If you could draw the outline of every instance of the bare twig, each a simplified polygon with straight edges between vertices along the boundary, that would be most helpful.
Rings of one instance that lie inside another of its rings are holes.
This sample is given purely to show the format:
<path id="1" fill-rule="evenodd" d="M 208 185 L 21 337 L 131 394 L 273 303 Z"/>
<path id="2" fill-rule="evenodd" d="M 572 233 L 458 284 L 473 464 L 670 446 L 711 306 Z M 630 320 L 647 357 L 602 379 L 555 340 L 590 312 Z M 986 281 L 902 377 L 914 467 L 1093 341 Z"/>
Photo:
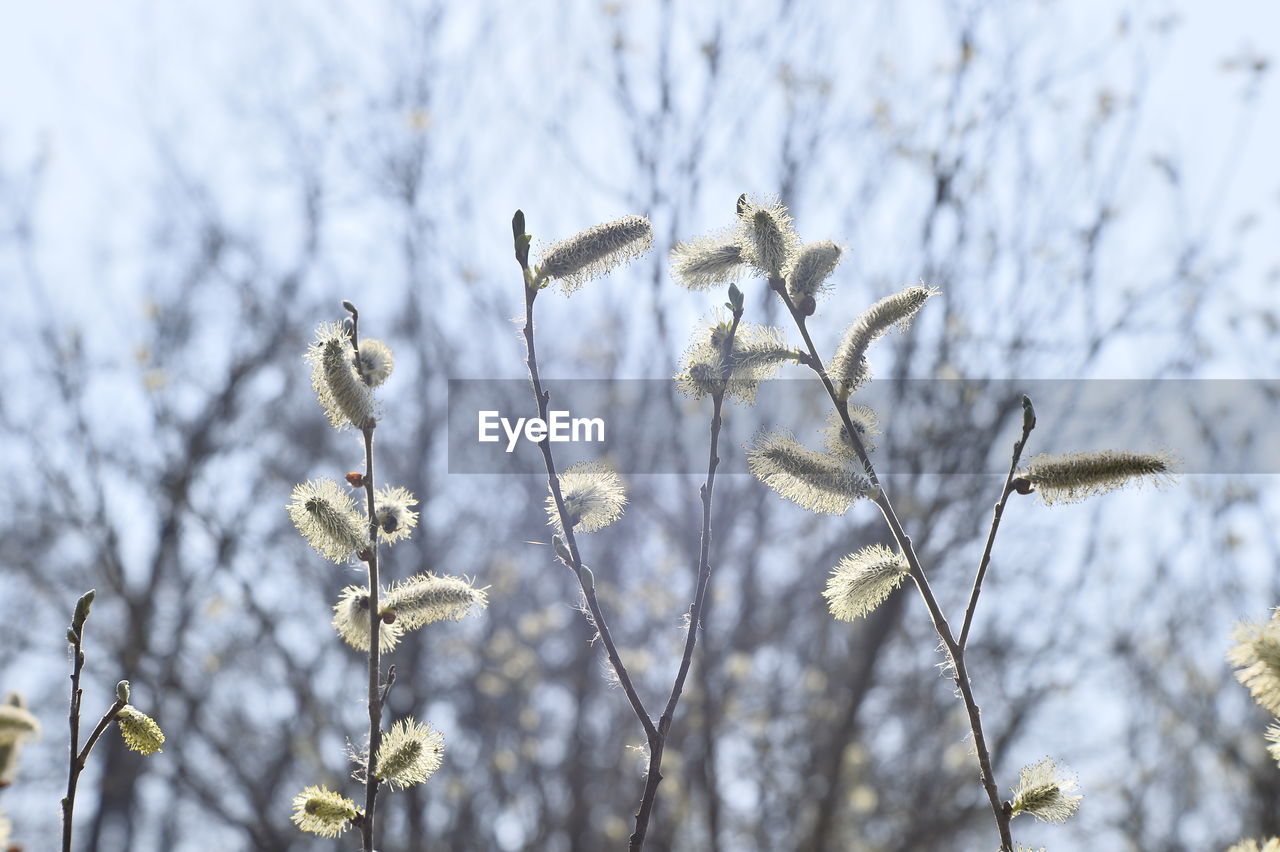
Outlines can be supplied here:
<path id="1" fill-rule="evenodd" d="M 688 629 L 681 661 L 667 704 L 657 726 L 657 739 L 650 742 L 650 756 L 645 788 L 636 818 L 636 827 L 630 839 L 630 850 L 642 849 L 661 779 L 661 763 L 666 739 L 690 669 L 700 627 L 710 578 L 709 549 L 712 536 L 711 517 L 714 482 L 719 462 L 718 443 L 722 422 L 721 416 L 724 394 L 724 389 L 712 394 L 713 412 L 711 420 L 707 477 L 700 491 L 703 508 L 697 582 L 694 599 L 689 611 Z M 725 355 L 721 379 L 726 385 L 733 369 L 731 356 L 734 338 L 742 315 L 742 308 L 735 308 L 723 348 Z"/>
<path id="2" fill-rule="evenodd" d="M 645 709 L 615 645 L 597 598 L 593 576 L 589 568 L 583 565 L 573 531 L 573 523 L 565 506 L 548 436 L 539 442 L 547 473 L 549 485 L 557 510 L 570 556 L 570 567 L 579 582 L 593 623 L 606 649 L 606 653 L 633 710 L 643 727 L 650 745 L 658 736 L 657 728 Z M 532 284 L 527 266 L 522 262 L 525 274 L 525 324 L 523 332 L 528 350 L 527 364 L 540 418 L 547 420 L 550 394 L 541 385 L 537 364 L 533 325 L 533 306 L 538 290 Z"/>
<path id="3" fill-rule="evenodd" d="M 63 825 L 62 848 L 64 852 L 71 852 L 74 804 L 79 775 L 83 767 L 79 751 L 79 727 L 81 702 L 83 693 L 80 682 L 84 661 L 81 638 L 78 631 L 71 631 L 75 636 L 72 646 L 73 664 L 71 676 L 71 694 L 69 716 L 70 739 L 69 748 L 69 765 L 67 791 L 62 801 Z"/>
<path id="4" fill-rule="evenodd" d="M 101 718 L 81 749 L 79 745 L 79 732 L 82 697 L 81 677 L 85 659 L 83 649 L 84 629 L 95 592 L 91 590 L 78 600 L 71 626 L 66 633 L 72 649 L 71 696 L 69 714 L 70 735 L 67 792 L 61 803 L 63 816 L 62 851 L 68 852 L 72 850 L 74 806 L 79 777 L 92 750 L 107 728 L 128 701 L 119 692 L 115 702 Z"/>
<path id="5" fill-rule="evenodd" d="M 1017 467 L 1029 436 L 1036 423 L 1034 410 L 1028 397 L 1022 396 L 1024 413 L 1021 438 L 1014 444 L 1010 467 L 999 499 L 994 508 L 993 519 L 971 592 L 958 642 L 962 649 L 967 647 L 967 642 L 982 585 L 990 560 L 995 540 L 1009 495 L 1014 491 L 1013 482 Z"/>

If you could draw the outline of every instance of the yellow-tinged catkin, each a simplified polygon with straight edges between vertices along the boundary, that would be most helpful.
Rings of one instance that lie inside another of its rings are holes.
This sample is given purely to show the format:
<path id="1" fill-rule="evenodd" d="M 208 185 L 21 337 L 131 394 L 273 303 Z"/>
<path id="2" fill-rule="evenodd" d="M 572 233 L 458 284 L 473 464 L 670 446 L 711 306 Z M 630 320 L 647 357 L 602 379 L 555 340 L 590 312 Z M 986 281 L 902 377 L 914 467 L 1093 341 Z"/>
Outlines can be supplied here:
<path id="1" fill-rule="evenodd" d="M 382 607 L 383 613 L 394 613 L 396 625 L 402 625 L 405 631 L 418 629 L 428 624 L 444 620 L 459 620 L 474 608 L 484 608 L 487 604 L 487 591 L 475 587 L 471 582 L 456 576 L 438 576 L 431 573 L 425 573 L 412 576 L 396 583 L 386 594 Z"/>
<path id="2" fill-rule="evenodd" d="M 550 280 L 558 280 L 566 293 L 571 293 L 589 281 L 602 277 L 619 265 L 627 263 L 647 252 L 653 243 L 652 227 L 648 219 L 642 216 L 632 215 L 592 227 L 568 239 L 557 242 L 547 248 L 538 266 L 538 276 Z"/>
<path id="3" fill-rule="evenodd" d="M 728 231 L 696 238 L 687 242 L 678 243 L 672 250 L 670 256 L 671 274 L 680 285 L 692 290 L 705 290 L 740 279 L 745 271 L 742 246 L 736 233 Z"/>
<path id="4" fill-rule="evenodd" d="M 384 736 L 377 752 L 374 773 L 376 777 L 400 788 L 425 782 L 442 765 L 444 749 L 443 735 L 428 724 L 408 718 L 396 722 Z"/>
<path id="5" fill-rule="evenodd" d="M 1020 473 L 1021 477 L 1031 483 L 1046 505 L 1075 502 L 1144 481 L 1162 482 L 1172 474 L 1173 462 L 1169 454 L 1106 450 L 1059 455 L 1041 455 L 1031 459 Z"/>
<path id="6" fill-rule="evenodd" d="M 331 623 L 341 638 L 354 649 L 365 652 L 370 650 L 371 638 L 369 614 L 370 596 L 368 587 L 353 585 L 349 585 L 342 590 L 338 602 L 334 607 L 334 615 Z M 398 620 L 389 624 L 380 620 L 379 645 L 381 651 L 388 652 L 395 648 L 404 631 L 405 627 Z"/>
<path id="7" fill-rule="evenodd" d="M 851 621 L 869 614 L 885 600 L 908 576 L 909 565 L 902 556 L 881 545 L 872 545 L 844 557 L 832 572 L 824 592 L 831 614 L 838 620 Z"/>
<path id="8" fill-rule="evenodd" d="M 606 464 L 599 462 L 582 462 L 570 466 L 558 475 L 561 493 L 570 522 L 575 532 L 594 532 L 604 528 L 620 518 L 627 500 L 624 486 L 620 475 Z M 548 494 L 546 505 L 550 523 L 563 531 L 561 520 L 553 495 Z"/>
<path id="9" fill-rule="evenodd" d="M 367 524 L 350 495 L 333 479 L 319 478 L 294 486 L 291 502 L 287 508 L 294 525 L 311 546 L 325 558 L 340 564 L 350 559 L 368 546 Z"/>
<path id="10" fill-rule="evenodd" d="M 808 449 L 784 431 L 757 435 L 747 449 L 747 462 L 752 473 L 781 496 L 811 511 L 824 514 L 843 514 L 856 500 L 868 495 L 871 487 L 868 477 L 842 460 Z"/>
<path id="11" fill-rule="evenodd" d="M 922 285 L 914 285 L 878 301 L 856 318 L 846 331 L 828 369 L 829 378 L 837 385 L 842 395 L 847 396 L 867 381 L 871 374 L 866 353 L 871 344 L 896 326 L 903 331 L 927 301 L 939 291 Z"/>
<path id="12" fill-rule="evenodd" d="M 1244 621 L 1238 624 L 1232 637 L 1235 644 L 1228 653 L 1227 659 L 1236 669 L 1235 675 L 1238 681 L 1248 689 L 1256 702 L 1273 715 L 1280 716 L 1280 608 L 1276 608 L 1267 623 L 1261 624 L 1251 621 Z"/>
<path id="13" fill-rule="evenodd" d="M 116 716 L 116 721 L 123 739 L 127 747 L 144 755 L 160 752 L 166 738 L 155 721 L 131 705 L 124 705 Z"/>
<path id="14" fill-rule="evenodd" d="M 325 787 L 312 785 L 307 787 L 293 799 L 293 810 L 292 821 L 300 830 L 328 838 L 337 838 L 349 828 L 351 823 L 361 812 L 353 801 Z"/>
<path id="15" fill-rule="evenodd" d="M 1026 812 L 1043 822 L 1064 823 L 1078 810 L 1082 796 L 1074 793 L 1077 787 L 1076 777 L 1060 767 L 1050 758 L 1045 758 L 1020 770 L 1019 785 L 1014 789 L 1011 804 L 1011 815 L 1015 817 Z"/>

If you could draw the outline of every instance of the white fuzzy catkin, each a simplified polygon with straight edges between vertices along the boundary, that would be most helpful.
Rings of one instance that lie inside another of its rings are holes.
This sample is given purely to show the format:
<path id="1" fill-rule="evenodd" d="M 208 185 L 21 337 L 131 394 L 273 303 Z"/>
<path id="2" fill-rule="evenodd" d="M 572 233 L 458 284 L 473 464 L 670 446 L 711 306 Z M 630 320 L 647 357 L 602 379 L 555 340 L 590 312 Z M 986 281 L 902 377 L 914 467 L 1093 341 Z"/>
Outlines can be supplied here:
<path id="1" fill-rule="evenodd" d="M 583 462 L 571 466 L 559 474 L 561 494 L 574 532 L 594 532 L 604 528 L 620 518 L 627 500 L 622 478 L 608 465 L 598 462 Z M 549 522 L 563 532 L 560 516 L 553 495 L 549 494 L 546 500 Z"/>
<path id="2" fill-rule="evenodd" d="M 1259 624 L 1252 621 L 1244 621 L 1238 624 L 1232 637 L 1235 644 L 1228 652 L 1227 659 L 1236 669 L 1235 675 L 1238 681 L 1248 689 L 1256 702 L 1273 715 L 1280 716 L 1280 608 L 1276 608 L 1267 623 Z"/>
<path id="3" fill-rule="evenodd" d="M 1011 802 L 1013 817 L 1026 812 L 1041 821 L 1053 823 L 1065 823 L 1078 809 L 1082 795 L 1071 795 L 1077 787 L 1076 777 L 1057 765 L 1052 759 L 1046 757 L 1036 763 L 1023 768 Z"/>
<path id="4" fill-rule="evenodd" d="M 376 339 L 367 338 L 359 341 L 358 372 L 369 387 L 377 387 L 384 383 L 390 376 L 394 368 L 394 357 L 392 351 L 385 343 Z"/>
<path id="5" fill-rule="evenodd" d="M 340 592 L 338 603 L 333 607 L 334 615 L 331 623 L 341 638 L 350 646 L 358 651 L 369 652 L 371 643 L 370 620 L 370 596 L 368 586 L 349 585 Z M 379 645 L 381 651 L 389 652 L 397 645 L 405 629 L 399 619 L 389 624 L 379 619 Z"/>
<path id="6" fill-rule="evenodd" d="M 747 448 L 748 466 L 752 473 L 781 496 L 811 511 L 824 514 L 844 514 L 857 499 L 867 496 L 871 486 L 867 477 L 841 460 L 806 448 L 787 433 L 775 432 L 757 436 Z"/>
<path id="7" fill-rule="evenodd" d="M 877 439 L 881 434 L 877 413 L 867 405 L 849 405 L 847 409 L 850 421 L 854 427 L 865 452 L 869 454 L 876 449 Z M 838 413 L 832 412 L 828 417 L 828 424 L 823 431 L 827 452 L 836 457 L 851 461 L 859 458 L 842 420 Z"/>
<path id="8" fill-rule="evenodd" d="M 915 285 L 879 300 L 860 315 L 847 329 L 828 369 L 828 375 L 845 397 L 863 384 L 870 376 L 866 353 L 870 345 L 895 326 L 905 329 L 915 315 L 937 291 L 922 285 Z"/>
<path id="9" fill-rule="evenodd" d="M 1226 852 L 1280 852 L 1280 838 L 1273 837 L 1264 841 L 1250 838 L 1239 841 L 1227 849 Z"/>
<path id="10" fill-rule="evenodd" d="M 538 275 L 550 280 L 558 280 L 566 293 L 573 292 L 589 281 L 602 277 L 621 264 L 627 263 L 647 252 L 652 246 L 652 227 L 648 219 L 642 216 L 632 215 L 592 227 L 568 239 L 557 242 L 547 248 L 538 266 Z"/>
<path id="11" fill-rule="evenodd" d="M 354 363 L 355 357 L 347 332 L 340 323 L 324 322 L 316 329 L 315 338 L 304 357 L 312 366 L 312 387 L 333 428 L 341 430 L 352 426 L 362 430 L 376 421 L 376 404 L 370 388 L 358 374 Z"/>
<path id="12" fill-rule="evenodd" d="M 486 591 L 474 587 L 472 583 L 460 577 L 435 575 L 430 572 L 407 578 L 393 585 L 386 594 L 382 608 L 384 612 L 395 613 L 395 623 L 407 631 L 417 629 L 434 622 L 445 620 L 459 620 L 474 608 L 483 608 L 488 604 Z"/>
<path id="13" fill-rule="evenodd" d="M 740 204 L 738 237 L 744 261 L 764 275 L 773 278 L 780 278 L 793 261 L 799 241 L 792 227 L 792 220 L 787 212 L 787 208 L 776 199 L 770 198 L 758 200 L 744 196 Z"/>
<path id="14" fill-rule="evenodd" d="M 1144 481 L 1161 482 L 1172 474 L 1173 464 L 1171 457 L 1164 453 L 1147 453 L 1108 450 L 1060 455 L 1040 455 L 1028 461 L 1020 476 L 1030 482 L 1046 505 L 1075 502 Z"/>
<path id="15" fill-rule="evenodd" d="M 827 285 L 828 280 L 843 256 L 843 248 L 834 242 L 828 240 L 807 244 L 801 247 L 786 275 L 788 294 L 794 303 L 799 303 L 806 298 L 815 298 Z"/>
<path id="16" fill-rule="evenodd" d="M 419 504 L 412 493 L 401 487 L 382 487 L 375 492 L 375 518 L 380 529 L 380 539 L 387 544 L 394 544 L 408 538 L 417 525 L 419 514 L 411 508 Z"/>
<path id="17" fill-rule="evenodd" d="M 8 703 L 0 705 L 0 746 L 9 746 L 35 739 L 39 737 L 41 729 L 38 719 L 24 707 Z"/>
<path id="18" fill-rule="evenodd" d="M 288 511 L 295 526 L 311 546 L 325 558 L 340 564 L 346 562 L 368 546 L 366 521 L 358 511 L 353 500 L 336 481 L 326 478 L 318 478 L 294 487 Z"/>
<path id="19" fill-rule="evenodd" d="M 902 556 L 881 545 L 872 545 L 845 556 L 833 570 L 823 593 L 831 613 L 837 620 L 850 621 L 871 614 L 908 576 L 908 564 Z"/>
<path id="20" fill-rule="evenodd" d="M 670 254 L 671 274 L 680 285 L 692 290 L 705 290 L 735 281 L 741 277 L 745 271 L 742 246 L 735 233 L 730 231 L 700 237 L 675 245 Z"/>

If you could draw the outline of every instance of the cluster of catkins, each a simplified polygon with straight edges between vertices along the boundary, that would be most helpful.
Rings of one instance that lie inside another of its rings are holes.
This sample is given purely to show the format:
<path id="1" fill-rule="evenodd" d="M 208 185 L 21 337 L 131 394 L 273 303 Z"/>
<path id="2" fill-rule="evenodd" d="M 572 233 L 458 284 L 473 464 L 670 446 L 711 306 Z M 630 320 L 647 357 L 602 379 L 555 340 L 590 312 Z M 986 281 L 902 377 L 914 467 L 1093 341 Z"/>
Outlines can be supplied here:
<path id="1" fill-rule="evenodd" d="M 823 430 L 821 450 L 810 448 L 785 431 L 761 432 L 745 449 L 752 474 L 784 498 L 818 514 L 844 514 L 860 499 L 881 499 L 870 457 L 880 430 L 876 411 L 852 399 L 872 376 L 868 353 L 872 344 L 894 329 L 904 330 L 938 290 L 919 283 L 879 299 L 849 323 L 827 365 L 820 362 L 810 343 L 808 352 L 789 346 L 781 330 L 732 320 L 723 310 L 712 315 L 695 333 L 674 378 L 680 390 L 695 398 L 718 396 L 751 405 L 761 384 L 787 363 L 806 365 L 819 373 L 837 407 Z M 746 278 L 763 278 L 782 300 L 808 343 L 806 319 L 813 316 L 846 249 L 829 240 L 803 244 L 785 207 L 775 200 L 757 200 L 745 195 L 738 199 L 735 221 L 726 229 L 676 245 L 671 254 L 671 272 L 678 283 L 695 291 L 730 285 L 730 307 L 740 317 L 741 299 L 735 283 Z M 1042 455 L 1028 461 L 1011 482 L 1018 494 L 1038 493 L 1044 503 L 1073 502 L 1142 481 L 1164 481 L 1172 471 L 1172 459 L 1165 453 L 1103 451 L 1065 455 Z M 568 292 L 649 250 L 652 231 L 644 217 L 628 216 L 590 229 L 550 247 L 530 274 L 529 287 L 543 287 L 557 278 Z M 912 574 L 906 558 L 892 548 L 875 543 L 843 557 L 832 571 L 824 595 L 834 618 L 849 621 L 868 615 Z M 596 462 L 572 466 L 560 476 L 560 487 L 575 531 L 592 532 L 619 518 L 626 499 L 621 477 L 604 464 Z M 1074 777 L 1047 758 L 1024 768 L 1007 806 L 1011 817 L 1026 813 L 1046 822 L 1064 822 L 1080 806 Z M 551 524 L 562 525 L 553 497 L 546 499 Z M 1027 401 L 1027 416 L 1034 425 L 1034 414 Z M 1280 674 L 1280 643 L 1275 661 Z"/>
<path id="2" fill-rule="evenodd" d="M 349 473 L 345 485 L 330 477 L 315 478 L 295 487 L 287 510 L 299 532 L 322 557 L 339 564 L 369 561 L 379 544 L 393 545 L 409 538 L 418 523 L 417 500 L 405 487 L 367 488 L 362 473 Z M 305 357 L 312 369 L 312 386 L 332 426 L 342 432 L 353 428 L 367 436 L 380 419 L 373 391 L 390 377 L 395 363 L 390 348 L 377 339 L 356 340 L 352 322 L 321 324 Z M 406 633 L 443 620 L 455 620 L 486 604 L 486 593 L 464 578 L 419 573 L 378 589 L 378 651 L 391 651 Z M 444 746 L 441 732 L 410 718 L 398 721 L 383 735 L 372 765 L 375 779 L 400 788 L 426 781 L 442 764 Z M 323 786 L 309 786 L 294 799 L 293 821 L 302 830 L 328 837 L 337 837 L 363 816 L 354 801 Z M 333 608 L 332 624 L 339 636 L 355 650 L 369 652 L 372 644 L 371 589 L 368 583 L 345 586 Z M 360 507 L 348 489 L 363 489 L 372 509 Z M 368 771 L 368 755 L 356 757 L 360 774 Z"/>

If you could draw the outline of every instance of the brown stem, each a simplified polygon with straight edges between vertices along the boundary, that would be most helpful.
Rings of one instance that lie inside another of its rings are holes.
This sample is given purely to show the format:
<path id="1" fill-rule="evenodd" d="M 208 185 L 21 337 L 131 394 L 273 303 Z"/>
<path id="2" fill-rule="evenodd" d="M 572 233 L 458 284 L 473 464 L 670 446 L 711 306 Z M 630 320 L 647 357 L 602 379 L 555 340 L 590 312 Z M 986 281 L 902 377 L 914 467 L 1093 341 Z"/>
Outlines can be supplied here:
<path id="1" fill-rule="evenodd" d="M 1013 481 L 1019 461 L 1031 431 L 1035 425 L 1034 414 L 1024 417 L 1021 438 L 1014 444 L 1011 463 L 1000 497 L 994 508 L 992 522 L 971 592 L 958 642 L 962 649 L 967 647 L 967 642 L 982 585 L 991 557 L 994 544 L 1008 497 L 1013 491 Z"/>
<path id="2" fill-rule="evenodd" d="M 364 424 L 362 431 L 365 454 L 365 468 L 363 483 L 366 492 L 370 542 L 366 560 L 369 582 L 369 621 L 370 639 L 368 657 L 368 689 L 369 743 L 366 769 L 364 814 L 359 822 L 364 852 L 374 852 L 376 802 L 380 783 L 376 775 L 376 757 L 381 737 L 381 720 L 383 705 L 390 683 L 383 690 L 380 668 L 380 634 L 378 536 L 380 531 L 377 521 L 375 499 L 373 439 L 375 423 Z M 355 363 L 360 370 L 358 326 L 358 310 L 349 302 L 344 302 L 343 306 L 352 314 L 351 342 L 356 354 Z"/>
<path id="3" fill-rule="evenodd" d="M 539 444 L 547 473 L 548 481 L 557 510 L 570 556 L 570 567 L 579 582 L 593 623 L 605 647 L 607 655 L 633 711 L 644 728 L 648 741 L 652 744 L 657 736 L 657 728 L 645 709 L 628 672 L 619 655 L 598 601 L 592 576 L 589 570 L 583 565 L 573 531 L 573 525 L 564 502 L 549 440 L 545 437 Z M 541 385 L 537 364 L 533 325 L 533 305 L 538 291 L 525 268 L 525 325 L 523 331 L 528 353 L 527 364 L 540 418 L 546 421 L 548 413 L 549 393 Z"/>
<path id="4" fill-rule="evenodd" d="M 84 662 L 82 625 L 81 631 L 73 645 L 72 695 L 69 715 L 70 737 L 68 783 L 66 796 L 62 800 L 63 823 L 62 852 L 71 852 L 72 846 L 74 806 L 79 777 L 91 752 L 107 728 L 127 702 L 118 698 L 100 719 L 82 749 L 78 748 L 79 727 L 82 696 L 80 680 Z"/>
<path id="5" fill-rule="evenodd" d="M 706 482 L 700 490 L 703 510 L 697 581 L 694 599 L 690 607 L 688 627 L 682 658 L 667 704 L 657 726 L 657 739 L 650 742 L 650 756 L 646 782 L 640 806 L 636 814 L 636 827 L 630 838 L 629 848 L 635 852 L 642 849 L 661 778 L 661 763 L 666 739 L 690 669 L 704 608 L 710 578 L 709 549 L 712 535 L 711 518 L 713 492 L 716 472 L 720 460 L 718 456 L 718 441 L 722 423 L 722 407 L 724 394 L 723 390 L 712 395 L 713 414 L 711 419 L 708 464 Z M 727 356 L 732 353 L 733 342 L 742 314 L 742 310 L 735 310 L 723 348 Z M 728 382 L 732 369 L 732 359 L 726 356 L 721 381 Z"/>
<path id="6" fill-rule="evenodd" d="M 790 313 L 806 345 L 809 365 L 819 376 L 830 398 L 872 486 L 871 497 L 880 509 L 893 537 L 909 566 L 910 574 L 928 610 L 936 632 L 951 658 L 955 671 L 954 681 L 959 689 L 968 714 L 980 767 L 981 779 L 995 817 L 1003 851 L 1012 852 L 1014 848 L 1010 828 L 1010 816 L 999 796 L 993 775 L 991 759 L 981 724 L 980 709 L 973 695 L 966 668 L 963 647 L 957 642 L 935 597 L 911 540 L 902 527 L 890 499 L 878 479 L 873 465 L 849 416 L 847 403 L 837 394 L 808 331 L 804 315 L 798 312 L 786 290 L 785 282 L 779 278 L 770 278 L 770 286 L 780 297 Z"/>
<path id="7" fill-rule="evenodd" d="M 102 716 L 80 753 L 78 759 L 78 766 L 81 771 L 87 762 L 88 756 L 111 722 L 115 720 L 121 710 L 126 706 L 127 702 L 123 700 L 117 699 L 110 709 Z"/>
<path id="8" fill-rule="evenodd" d="M 62 847 L 63 852 L 71 852 L 72 846 L 73 819 L 74 803 L 79 775 L 82 768 L 79 758 L 79 727 L 82 692 L 80 682 L 84 659 L 81 636 L 72 644 L 73 656 L 73 669 L 71 675 L 71 694 L 69 716 L 70 739 L 68 780 L 66 796 L 62 799 L 63 824 Z"/>

